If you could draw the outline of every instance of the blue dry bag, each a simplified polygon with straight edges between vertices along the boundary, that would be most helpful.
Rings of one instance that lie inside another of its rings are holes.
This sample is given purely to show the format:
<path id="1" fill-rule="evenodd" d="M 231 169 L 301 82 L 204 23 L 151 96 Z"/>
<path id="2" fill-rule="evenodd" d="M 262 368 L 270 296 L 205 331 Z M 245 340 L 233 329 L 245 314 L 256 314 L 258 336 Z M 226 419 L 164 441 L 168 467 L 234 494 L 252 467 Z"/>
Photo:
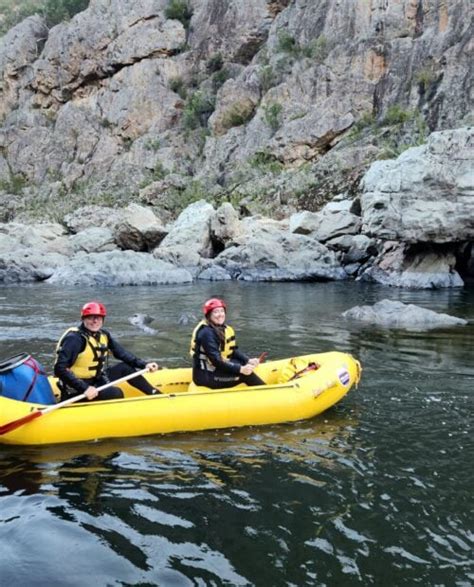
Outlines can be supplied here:
<path id="1" fill-rule="evenodd" d="M 24 352 L 23 354 L 12 357 L 0 363 L 0 396 L 12 399 L 47 405 L 56 403 L 53 391 L 43 368 L 34 358 Z"/>

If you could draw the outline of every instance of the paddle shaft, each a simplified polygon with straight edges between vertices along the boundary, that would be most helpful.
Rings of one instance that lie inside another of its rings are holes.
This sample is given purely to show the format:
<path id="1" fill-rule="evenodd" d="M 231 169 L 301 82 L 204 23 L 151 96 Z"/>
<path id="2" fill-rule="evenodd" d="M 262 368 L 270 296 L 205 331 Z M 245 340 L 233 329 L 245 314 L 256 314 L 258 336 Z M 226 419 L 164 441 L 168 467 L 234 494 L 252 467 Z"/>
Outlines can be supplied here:
<path id="1" fill-rule="evenodd" d="M 34 411 L 21 418 L 0 426 L 0 435 L 5 434 L 39 417 L 52 412 L 58 409 L 79 401 L 86 398 L 86 394 L 84 393 L 74 396 L 57 404 L 52 405 L 46 408 Z M 144 374 L 149 370 L 145 368 L 108 383 L 95 389 L 99 392 L 110 387 Z"/>
<path id="2" fill-rule="evenodd" d="M 96 388 L 97 391 L 100 392 L 110 387 L 144 374 L 148 372 L 148 369 L 145 368 L 135 372 L 118 379 Z M 44 414 L 49 413 L 59 408 L 64 407 L 71 404 L 86 398 L 87 397 L 85 393 L 70 398 L 59 403 L 40 410 Z"/>

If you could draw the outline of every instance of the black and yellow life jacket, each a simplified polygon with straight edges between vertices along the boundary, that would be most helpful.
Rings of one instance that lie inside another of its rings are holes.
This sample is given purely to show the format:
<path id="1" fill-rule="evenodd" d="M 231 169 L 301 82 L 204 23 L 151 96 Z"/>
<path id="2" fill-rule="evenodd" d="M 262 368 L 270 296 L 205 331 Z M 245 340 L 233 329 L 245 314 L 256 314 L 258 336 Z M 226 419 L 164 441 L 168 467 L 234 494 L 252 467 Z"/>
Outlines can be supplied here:
<path id="1" fill-rule="evenodd" d="M 98 338 L 88 334 L 76 327 L 72 327 L 65 331 L 58 342 L 56 349 L 56 354 L 60 350 L 64 337 L 71 332 L 78 332 L 84 338 L 86 342 L 84 350 L 78 355 L 74 364 L 70 367 L 70 371 L 79 379 L 92 379 L 100 375 L 109 352 L 108 347 L 109 341 L 106 333 L 100 332 Z"/>
<path id="2" fill-rule="evenodd" d="M 191 357 L 195 357 L 196 353 L 200 363 L 205 362 L 207 370 L 214 371 L 215 367 L 212 364 L 202 348 L 197 349 L 197 337 L 199 330 L 205 326 L 210 326 L 206 320 L 201 320 L 194 329 L 192 334 L 190 348 L 190 353 Z M 221 355 L 224 360 L 228 360 L 231 358 L 236 346 L 235 331 L 230 325 L 224 325 L 224 340 L 220 349 Z"/>

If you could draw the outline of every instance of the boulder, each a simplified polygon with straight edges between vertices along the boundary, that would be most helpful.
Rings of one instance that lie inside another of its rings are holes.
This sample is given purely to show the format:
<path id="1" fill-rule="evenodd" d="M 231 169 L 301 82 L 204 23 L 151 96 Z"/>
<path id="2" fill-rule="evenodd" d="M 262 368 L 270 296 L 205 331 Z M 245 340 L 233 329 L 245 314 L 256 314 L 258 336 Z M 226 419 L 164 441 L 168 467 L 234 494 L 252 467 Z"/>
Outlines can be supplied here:
<path id="1" fill-rule="evenodd" d="M 365 281 L 371 281 L 390 286 L 403 287 L 418 289 L 432 289 L 450 287 L 461 287 L 465 284 L 456 269 L 456 258 L 453 247 L 439 247 L 429 246 L 412 248 L 412 247 L 394 242 L 385 242 L 382 251 L 373 264 L 362 272 L 358 279 Z"/>
<path id="2" fill-rule="evenodd" d="M 50 252 L 22 249 L 15 252 L 4 253 L 0 253 L 0 283 L 8 284 L 24 282 L 46 281 L 58 269 L 66 265 L 68 258 L 58 253 Z"/>
<path id="3" fill-rule="evenodd" d="M 52 273 L 48 283 L 70 286 L 74 285 L 107 286 L 173 284 L 189 283 L 193 280 L 189 272 L 158 260 L 154 259 L 152 255 L 130 251 L 114 251 L 100 253 L 78 254 L 60 268 Z"/>
<path id="4" fill-rule="evenodd" d="M 178 217 L 171 227 L 168 233 L 160 244 L 158 249 L 154 251 L 154 257 L 163 259 L 166 256 L 173 255 L 173 250 L 178 247 L 181 251 L 184 248 L 189 251 L 205 257 L 210 256 L 212 249 L 210 237 L 210 227 L 211 219 L 214 215 L 215 211 L 212 205 L 203 200 L 200 200 L 188 206 Z"/>
<path id="5" fill-rule="evenodd" d="M 408 149 L 395 160 L 379 161 L 373 163 L 363 179 L 361 200 L 362 218 L 362 232 L 368 236 L 411 243 L 450 243 L 474 240 L 474 151 L 471 146 L 474 139 L 474 127 L 432 133 L 425 145 Z"/>
<path id="6" fill-rule="evenodd" d="M 351 212 L 353 204 L 351 200 L 331 201 L 323 207 L 320 212 L 314 213 L 305 211 L 292 215 L 290 219 L 290 231 L 301 234 L 310 234 L 315 238 L 321 242 L 325 242 L 336 237 L 349 234 L 356 234 L 360 232 L 361 221 L 360 218 Z"/>
<path id="7" fill-rule="evenodd" d="M 87 253 L 96 252 L 102 252 L 116 250 L 117 246 L 114 240 L 114 236 L 111 230 L 106 227 L 97 227 L 93 226 L 73 235 L 69 238 L 69 242 L 75 253 L 83 251 Z"/>
<path id="8" fill-rule="evenodd" d="M 135 251 L 149 251 L 154 249 L 163 239 L 166 236 L 167 232 L 160 219 L 148 208 L 132 203 L 122 210 L 122 219 L 114 226 L 114 237 L 115 241 L 120 248 L 124 250 L 129 249 Z"/>
<path id="9" fill-rule="evenodd" d="M 105 227 L 111 229 L 122 220 L 123 214 L 121 210 L 105 206 L 93 205 L 88 205 L 79 208 L 64 217 L 64 222 L 69 231 L 73 233 L 77 233 L 82 231 L 91 227 Z"/>
<path id="10" fill-rule="evenodd" d="M 335 253 L 313 238 L 303 235 L 275 232 L 268 234 L 263 232 L 250 238 L 242 237 L 239 243 L 229 247 L 214 259 L 214 263 L 225 270 L 234 278 L 252 281 L 322 281 L 347 279 L 347 274 L 337 261 Z"/>
<path id="11" fill-rule="evenodd" d="M 370 324 L 374 324 L 391 328 L 401 328 L 413 330 L 426 330 L 467 324 L 466 320 L 420 307 L 413 304 L 405 304 L 401 302 L 385 299 L 376 303 L 372 306 L 356 306 L 342 313 L 344 318 Z"/>

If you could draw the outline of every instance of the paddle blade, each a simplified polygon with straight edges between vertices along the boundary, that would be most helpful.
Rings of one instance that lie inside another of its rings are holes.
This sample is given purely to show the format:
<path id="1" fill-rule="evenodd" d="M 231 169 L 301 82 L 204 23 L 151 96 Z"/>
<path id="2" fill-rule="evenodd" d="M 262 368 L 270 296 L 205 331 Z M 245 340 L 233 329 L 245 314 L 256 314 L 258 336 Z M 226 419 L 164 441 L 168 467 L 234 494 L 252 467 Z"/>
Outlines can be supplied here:
<path id="1" fill-rule="evenodd" d="M 38 410 L 33 412 L 23 417 L 8 423 L 0 426 L 0 435 L 3 435 L 14 430 L 19 427 L 41 416 L 42 412 Z"/>

